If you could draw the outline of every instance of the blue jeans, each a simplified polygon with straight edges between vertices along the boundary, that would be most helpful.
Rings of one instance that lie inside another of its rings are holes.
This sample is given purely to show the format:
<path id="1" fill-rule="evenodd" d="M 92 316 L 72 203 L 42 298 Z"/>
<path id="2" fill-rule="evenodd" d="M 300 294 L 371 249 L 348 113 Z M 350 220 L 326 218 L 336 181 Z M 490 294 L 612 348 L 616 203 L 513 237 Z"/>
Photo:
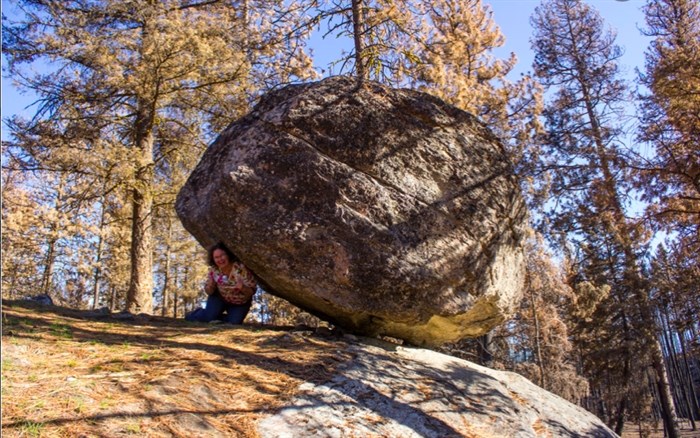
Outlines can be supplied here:
<path id="1" fill-rule="evenodd" d="M 252 304 L 252 300 L 242 305 L 237 305 L 226 302 L 218 292 L 208 296 L 205 308 L 199 308 L 187 314 L 184 318 L 188 321 L 203 322 L 209 322 L 215 320 L 222 320 L 225 322 L 233 324 L 242 324 Z"/>

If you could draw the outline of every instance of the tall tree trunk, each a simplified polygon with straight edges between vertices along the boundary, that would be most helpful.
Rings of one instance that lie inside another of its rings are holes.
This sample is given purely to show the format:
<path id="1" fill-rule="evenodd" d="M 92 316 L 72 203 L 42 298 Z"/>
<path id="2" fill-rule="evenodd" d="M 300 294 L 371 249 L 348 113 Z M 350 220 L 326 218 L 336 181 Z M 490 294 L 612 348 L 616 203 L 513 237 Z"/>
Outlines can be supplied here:
<path id="1" fill-rule="evenodd" d="M 50 239 L 47 243 L 48 248 L 47 249 L 44 265 L 44 271 L 42 276 L 41 289 L 40 291 L 42 294 L 49 295 L 51 289 L 52 283 L 53 271 L 55 259 L 55 239 Z"/>
<path id="2" fill-rule="evenodd" d="M 680 438 L 680 431 L 678 427 L 676 414 L 671 395 L 670 386 L 667 373 L 663 363 L 663 358 L 658 339 L 652 349 L 653 367 L 656 372 L 656 384 L 658 388 L 662 412 L 664 427 L 670 438 Z"/>
<path id="3" fill-rule="evenodd" d="M 358 83 L 363 83 L 366 78 L 366 74 L 364 54 L 364 49 L 362 41 L 364 22 L 362 0 L 352 0 L 353 35 L 354 41 L 355 54 L 356 72 Z"/>
<path id="4" fill-rule="evenodd" d="M 539 371 L 539 386 L 546 389 L 545 374 L 544 366 L 542 357 L 541 346 L 541 341 L 540 324 L 539 317 L 537 312 L 535 298 L 534 293 L 532 293 L 531 302 L 532 311 L 535 331 L 535 350 L 537 363 Z"/>
<path id="5" fill-rule="evenodd" d="M 627 414 L 628 401 L 626 396 L 623 396 L 620 401 L 615 415 L 615 421 L 614 430 L 618 435 L 622 435 Z M 622 378 L 624 382 L 624 388 L 628 388 L 631 383 L 631 368 L 629 355 L 625 354 L 622 360 L 624 361 Z M 630 333 L 630 326 L 628 318 L 624 310 L 621 316 L 625 338 L 632 335 Z"/>
<path id="6" fill-rule="evenodd" d="M 139 113 L 136 123 L 136 144 L 138 156 L 136 166 L 135 185 L 132 191 L 132 200 L 133 210 L 132 215 L 131 248 L 130 252 L 131 262 L 130 284 L 127 294 L 126 310 L 132 313 L 152 313 L 153 276 L 152 241 L 153 177 L 154 173 L 153 152 L 154 139 L 152 130 L 155 111 L 153 102 L 141 102 L 139 106 Z"/>
<path id="7" fill-rule="evenodd" d="M 167 312 L 170 283 L 171 250 L 172 228 L 172 220 L 168 215 L 168 226 L 166 242 L 165 255 L 164 272 L 163 276 L 162 295 L 162 307 L 161 316 L 167 316 Z"/>
<path id="8" fill-rule="evenodd" d="M 104 203 L 104 197 L 102 197 L 100 222 L 98 239 L 95 258 L 95 266 L 93 280 L 93 297 L 92 310 L 96 309 L 99 301 L 99 286 L 101 270 L 101 257 L 102 253 L 103 237 L 106 215 L 106 209 Z"/>
<path id="9" fill-rule="evenodd" d="M 648 291 L 639 269 L 631 240 L 629 227 L 625 218 L 608 156 L 606 152 L 596 113 L 589 93 L 586 84 L 582 84 L 583 97 L 591 125 L 593 137 L 596 146 L 598 162 L 604 177 L 604 184 L 608 199 L 608 206 L 613 214 L 607 227 L 615 238 L 624 253 L 624 271 L 625 282 L 633 292 L 633 296 L 640 311 L 644 328 L 642 334 L 650 348 L 651 364 L 656 373 L 655 381 L 659 392 L 663 420 L 670 438 L 680 438 L 675 410 L 672 399 L 671 390 L 659 341 L 659 328 L 653 315 L 652 306 L 648 296 Z"/>
<path id="10" fill-rule="evenodd" d="M 480 363 L 484 366 L 489 367 L 493 367 L 493 356 L 492 351 L 493 347 L 492 343 L 493 337 L 493 333 L 494 332 L 490 331 L 483 335 L 478 338 L 480 347 L 479 354 Z"/>
<path id="11" fill-rule="evenodd" d="M 116 308 L 116 287 L 112 286 L 110 290 L 110 300 L 109 304 L 110 312 L 115 312 Z"/>
<path id="12" fill-rule="evenodd" d="M 616 419 L 614 429 L 615 433 L 621 436 L 624 428 L 624 424 L 626 416 L 626 411 L 627 399 L 623 397 L 618 404 L 618 408 L 616 414 Z"/>
<path id="13" fill-rule="evenodd" d="M 695 420 L 699 418 L 700 414 L 700 404 L 698 401 L 697 393 L 693 381 L 690 365 L 688 362 L 688 354 L 685 343 L 685 338 L 679 330 L 678 334 L 680 339 L 681 351 L 683 356 L 684 368 L 684 379 L 691 395 L 690 415 L 689 416 L 691 421 L 692 429 L 696 432 L 697 426 Z"/>
<path id="14" fill-rule="evenodd" d="M 173 291 L 173 317 L 177 318 L 178 316 L 178 309 L 179 297 L 178 290 L 180 289 L 178 283 L 178 278 L 179 276 L 177 270 L 175 273 L 174 283 L 175 287 Z"/>
<path id="15" fill-rule="evenodd" d="M 127 294 L 127 310 L 132 313 L 152 313 L 152 294 L 153 286 L 152 267 L 151 216 L 152 198 L 149 193 L 145 193 L 138 189 L 134 189 L 133 198 L 132 239 L 130 255 L 131 259 L 131 271 L 129 288 Z"/>
<path id="16" fill-rule="evenodd" d="M 15 298 L 20 294 L 17 294 L 16 287 L 18 276 L 17 271 L 17 267 L 13 266 L 12 270 L 10 287 L 9 288 L 8 297 L 11 299 Z"/>
<path id="17" fill-rule="evenodd" d="M 598 409 L 600 417 L 602 418 L 604 422 L 609 423 L 610 419 L 609 411 L 608 406 L 605 400 L 605 396 L 603 392 L 598 387 L 596 391 L 597 393 L 596 397 L 598 401 Z"/>
<path id="18" fill-rule="evenodd" d="M 692 410 L 691 394 L 690 393 L 692 385 L 688 385 L 684 378 L 685 376 L 683 368 L 680 362 L 679 357 L 674 339 L 674 332 L 671 326 L 671 317 L 669 316 L 668 307 L 665 307 L 660 315 L 662 322 L 664 337 L 663 339 L 668 353 L 668 363 L 667 370 L 671 370 L 671 380 L 673 384 L 673 393 L 676 397 L 676 401 L 679 411 L 677 414 L 681 417 L 687 416 L 694 428 L 694 422 Z M 682 344 L 682 338 L 677 340 Z"/>

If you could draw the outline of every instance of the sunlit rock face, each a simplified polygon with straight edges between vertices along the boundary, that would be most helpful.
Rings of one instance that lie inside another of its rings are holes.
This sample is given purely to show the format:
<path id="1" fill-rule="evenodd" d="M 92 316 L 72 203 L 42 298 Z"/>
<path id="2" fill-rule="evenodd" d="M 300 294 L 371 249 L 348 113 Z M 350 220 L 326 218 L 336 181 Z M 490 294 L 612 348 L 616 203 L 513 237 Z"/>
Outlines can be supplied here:
<path id="1" fill-rule="evenodd" d="M 349 331 L 369 335 L 388 335 L 419 345 L 435 345 L 484 334 L 508 316 L 520 298 L 524 265 L 522 245 L 525 209 L 516 178 L 500 141 L 475 117 L 426 94 L 410 90 L 396 90 L 371 81 L 358 88 L 353 78 L 334 77 L 315 83 L 289 86 L 267 94 L 250 114 L 231 124 L 209 148 L 177 197 L 176 209 L 185 227 L 205 246 L 221 239 L 259 276 L 266 290 Z"/>

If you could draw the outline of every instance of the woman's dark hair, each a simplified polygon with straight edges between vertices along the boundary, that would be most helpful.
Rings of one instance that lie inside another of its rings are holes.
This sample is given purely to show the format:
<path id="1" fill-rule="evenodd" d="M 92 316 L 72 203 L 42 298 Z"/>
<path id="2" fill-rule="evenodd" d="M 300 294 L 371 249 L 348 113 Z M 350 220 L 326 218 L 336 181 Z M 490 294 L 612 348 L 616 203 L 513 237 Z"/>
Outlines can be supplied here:
<path id="1" fill-rule="evenodd" d="M 207 261 L 210 266 L 216 266 L 213 256 L 214 251 L 218 249 L 222 250 L 226 253 L 228 257 L 230 262 L 240 262 L 240 259 L 222 242 L 220 241 L 215 244 L 209 248 L 208 253 Z"/>

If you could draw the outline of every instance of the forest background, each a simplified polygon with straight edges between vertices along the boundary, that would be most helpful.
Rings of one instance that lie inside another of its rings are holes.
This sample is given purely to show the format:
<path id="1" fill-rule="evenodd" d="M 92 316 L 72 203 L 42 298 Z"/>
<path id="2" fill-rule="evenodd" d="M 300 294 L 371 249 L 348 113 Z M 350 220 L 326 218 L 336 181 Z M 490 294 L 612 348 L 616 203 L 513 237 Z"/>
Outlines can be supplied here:
<path id="1" fill-rule="evenodd" d="M 700 236 L 700 6 L 697 0 L 619 1 L 546 0 L 542 2 L 457 0 L 284 2 L 266 1 L 3 1 L 2 297 L 11 299 L 45 293 L 62 305 L 77 308 L 103 307 L 179 317 L 202 300 L 201 283 L 206 271 L 203 250 L 180 225 L 173 208 L 174 197 L 209 143 L 231 121 L 243 115 L 270 88 L 340 73 L 426 91 L 479 116 L 505 141 L 532 211 L 525 296 L 514 318 L 485 337 L 448 346 L 443 350 L 490 366 L 518 371 L 543 387 L 588 408 L 621 433 L 625 421 L 662 420 L 669 435 L 678 437 L 678 417 L 688 420 L 695 431 L 700 414 L 700 321 Z M 250 318 L 269 324 L 320 323 L 316 319 L 261 290 Z M 612 25 L 623 30 L 624 39 L 617 40 Z M 520 29 L 511 44 L 508 29 Z"/>

